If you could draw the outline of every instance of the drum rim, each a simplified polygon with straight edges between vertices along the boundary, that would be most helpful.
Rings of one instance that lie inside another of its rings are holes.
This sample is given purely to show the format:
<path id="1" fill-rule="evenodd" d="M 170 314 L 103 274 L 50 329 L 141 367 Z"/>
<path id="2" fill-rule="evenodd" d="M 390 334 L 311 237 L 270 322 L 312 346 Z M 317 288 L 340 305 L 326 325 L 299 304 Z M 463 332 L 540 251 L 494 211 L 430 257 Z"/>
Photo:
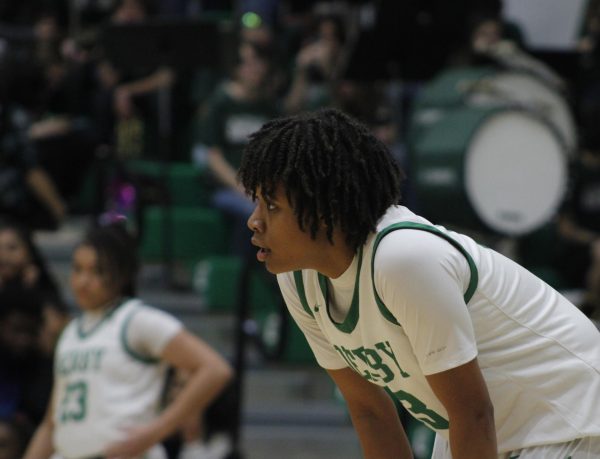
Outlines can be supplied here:
<path id="1" fill-rule="evenodd" d="M 514 69 L 503 65 L 480 65 L 451 68 L 444 69 L 424 86 L 422 94 L 416 98 L 410 118 L 413 121 L 420 111 L 436 109 L 448 112 L 457 109 L 476 106 L 468 102 L 468 98 L 476 92 L 472 88 L 480 81 L 495 75 L 509 74 L 524 75 L 531 78 L 549 91 L 556 94 L 564 103 L 568 117 L 569 129 L 573 134 L 572 143 L 556 128 L 565 147 L 564 152 L 571 158 L 578 148 L 577 127 L 568 96 L 565 91 L 545 80 L 531 70 L 518 68 Z M 452 86 L 458 97 L 456 98 L 459 102 L 449 105 L 437 105 L 432 103 L 427 93 L 427 86 L 432 85 L 443 77 L 461 73 L 462 72 L 468 73 L 462 79 L 469 88 L 461 88 L 461 80 L 460 75 Z M 528 108 L 515 104 L 507 104 L 503 107 L 514 108 Z"/>
<path id="2" fill-rule="evenodd" d="M 562 137 L 557 131 L 553 123 L 550 123 L 545 117 L 534 111 L 525 107 L 513 107 L 506 106 L 502 107 L 495 107 L 479 119 L 472 132 L 471 138 L 475 137 L 483 126 L 485 120 L 498 114 L 498 113 L 513 112 L 525 114 L 545 126 L 557 142 L 559 147 L 564 151 L 559 157 L 563 165 L 564 177 L 563 186 L 559 195 L 560 197 L 552 207 L 551 215 L 556 215 L 564 198 L 569 186 L 570 180 L 568 172 L 568 157 L 565 153 L 567 148 Z M 512 236 L 521 236 L 532 232 L 549 222 L 547 221 L 523 233 L 512 233 L 504 231 L 494 227 L 482 217 L 481 212 L 478 211 L 479 206 L 475 206 L 470 193 L 467 187 L 467 178 L 466 169 L 468 158 L 472 150 L 468 145 L 462 156 L 460 175 L 462 180 L 464 194 L 469 202 L 469 206 L 478 221 L 487 229 L 496 234 Z"/>
<path id="3" fill-rule="evenodd" d="M 577 128 L 574 116 L 572 112 L 567 93 L 559 87 L 554 85 L 540 77 L 533 71 L 526 69 L 514 69 L 504 66 L 500 66 L 497 71 L 493 71 L 488 75 L 483 76 L 482 78 L 487 78 L 491 75 L 498 74 L 512 74 L 528 76 L 551 92 L 557 94 L 559 98 L 563 100 L 568 116 L 568 121 L 573 133 L 573 144 L 571 147 L 565 136 L 555 127 L 562 140 L 567 155 L 572 156 L 577 148 Z M 517 103 L 513 105 L 509 104 L 505 105 L 508 107 L 522 108 L 526 109 L 528 108 Z M 540 115 L 552 124 L 551 117 L 542 115 Z M 464 93 L 466 98 L 467 97 L 475 92 L 470 91 Z"/>

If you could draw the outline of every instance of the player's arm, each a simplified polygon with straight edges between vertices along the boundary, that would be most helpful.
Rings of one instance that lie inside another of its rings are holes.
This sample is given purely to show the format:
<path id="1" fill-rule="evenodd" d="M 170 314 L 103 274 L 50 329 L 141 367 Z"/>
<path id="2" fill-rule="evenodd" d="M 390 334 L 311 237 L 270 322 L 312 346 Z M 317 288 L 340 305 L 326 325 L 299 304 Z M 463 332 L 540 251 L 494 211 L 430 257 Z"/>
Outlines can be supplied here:
<path id="1" fill-rule="evenodd" d="M 108 458 L 117 457 L 136 457 L 171 434 L 187 419 L 192 415 L 202 412 L 207 406 L 220 392 L 232 378 L 233 371 L 228 363 L 206 343 L 183 328 L 168 343 L 161 354 L 161 360 L 178 369 L 184 370 L 190 375 L 186 383 L 168 407 L 154 420 L 148 424 L 131 429 L 126 439 L 109 445 L 104 453 Z"/>
<path id="2" fill-rule="evenodd" d="M 452 369 L 426 376 L 428 382 L 435 394 L 447 410 L 449 417 L 449 423 L 450 445 L 453 457 L 468 459 L 472 458 L 483 459 L 497 458 L 497 449 L 493 406 L 477 360 L 475 359 L 467 363 Z"/>
<path id="3" fill-rule="evenodd" d="M 359 437 L 365 459 L 385 459 L 389 458 L 402 459 L 408 459 L 413 457 L 409 444 L 395 407 L 391 399 L 383 389 L 367 381 L 351 369 L 346 368 L 337 370 L 328 370 L 328 372 L 340 390 L 346 401 L 354 427 Z"/>
<path id="4" fill-rule="evenodd" d="M 599 240 L 600 239 L 600 235 L 596 232 L 579 225 L 570 213 L 566 211 L 559 215 L 557 228 L 560 235 L 564 238 L 575 243 L 586 245 L 590 245 Z"/>
<path id="5" fill-rule="evenodd" d="M 53 408 L 54 390 L 52 397 L 48 405 L 44 418 L 37 428 L 27 448 L 23 459 L 47 459 L 51 457 L 54 452 L 54 450 L 52 438 L 54 429 L 53 416 Z"/>
<path id="6" fill-rule="evenodd" d="M 182 330 L 168 343 L 162 355 L 163 360 L 178 369 L 185 370 L 190 375 L 186 383 L 170 405 L 166 408 L 159 418 L 165 436 L 171 433 L 191 414 L 200 412 L 205 409 L 230 381 L 233 375 L 233 371 L 229 364 L 214 350 L 206 343 L 186 330 Z"/>
<path id="7" fill-rule="evenodd" d="M 245 194 L 237 180 L 236 175 L 236 170 L 227 160 L 221 148 L 214 146 L 208 149 L 207 164 L 211 171 L 223 184 L 232 189 L 239 191 L 243 194 Z"/>
<path id="8" fill-rule="evenodd" d="M 377 253 L 375 278 L 378 291 L 383 301 L 391 310 L 406 334 L 423 373 L 436 396 L 448 413 L 450 444 L 454 458 L 497 458 L 497 451 L 493 410 L 487 387 L 476 359 L 478 351 L 474 328 L 464 296 L 472 274 L 464 256 L 449 243 L 437 236 L 423 231 L 403 230 L 392 233 L 384 238 Z"/>

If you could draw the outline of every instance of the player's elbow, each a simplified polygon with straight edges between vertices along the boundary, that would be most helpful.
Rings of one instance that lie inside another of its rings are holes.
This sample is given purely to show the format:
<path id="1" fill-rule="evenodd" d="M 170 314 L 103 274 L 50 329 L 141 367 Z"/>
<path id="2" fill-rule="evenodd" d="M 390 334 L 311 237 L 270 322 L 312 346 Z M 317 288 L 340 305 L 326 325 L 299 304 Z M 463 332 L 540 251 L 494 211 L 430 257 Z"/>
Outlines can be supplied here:
<path id="1" fill-rule="evenodd" d="M 232 380 L 234 376 L 234 371 L 230 364 L 223 360 L 219 364 L 216 370 L 216 376 L 224 386 Z"/>
<path id="2" fill-rule="evenodd" d="M 493 405 L 491 401 L 486 401 L 479 406 L 474 413 L 474 418 L 477 423 L 486 426 L 488 429 L 495 430 L 495 426 L 494 409 Z"/>
<path id="3" fill-rule="evenodd" d="M 491 401 L 481 401 L 481 402 L 460 411 L 460 413 L 454 416 L 450 415 L 450 425 L 456 427 L 460 426 L 464 429 L 473 432 L 478 432 L 479 435 L 484 434 L 487 436 L 495 436 L 495 427 L 494 408 Z"/>

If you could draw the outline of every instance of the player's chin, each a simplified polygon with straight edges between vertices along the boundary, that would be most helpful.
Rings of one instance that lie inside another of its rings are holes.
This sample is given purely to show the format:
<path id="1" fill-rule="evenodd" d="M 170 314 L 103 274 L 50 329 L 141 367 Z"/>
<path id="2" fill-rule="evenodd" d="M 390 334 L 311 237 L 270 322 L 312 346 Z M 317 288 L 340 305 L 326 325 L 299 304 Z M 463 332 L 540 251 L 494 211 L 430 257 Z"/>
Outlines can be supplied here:
<path id="1" fill-rule="evenodd" d="M 288 272 L 294 270 L 272 259 L 269 259 L 264 262 L 265 267 L 269 273 L 276 275 L 279 274 L 286 272 Z"/>
<path id="2" fill-rule="evenodd" d="M 274 266 L 272 263 L 266 262 L 264 264 L 267 271 L 272 274 L 276 275 L 281 273 L 285 271 L 284 270 L 278 269 L 276 265 Z"/>

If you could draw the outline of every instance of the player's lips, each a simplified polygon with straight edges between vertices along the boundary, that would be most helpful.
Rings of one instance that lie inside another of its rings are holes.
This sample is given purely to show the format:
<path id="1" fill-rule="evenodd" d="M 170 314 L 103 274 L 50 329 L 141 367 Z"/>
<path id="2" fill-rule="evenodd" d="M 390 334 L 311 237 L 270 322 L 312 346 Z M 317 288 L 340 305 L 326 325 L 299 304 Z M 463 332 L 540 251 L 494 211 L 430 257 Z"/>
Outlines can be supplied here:
<path id="1" fill-rule="evenodd" d="M 258 252 L 257 253 L 257 257 L 258 261 L 263 262 L 265 261 L 271 252 L 272 251 L 260 243 L 254 238 L 251 238 L 251 243 L 255 246 L 259 248 Z"/>

